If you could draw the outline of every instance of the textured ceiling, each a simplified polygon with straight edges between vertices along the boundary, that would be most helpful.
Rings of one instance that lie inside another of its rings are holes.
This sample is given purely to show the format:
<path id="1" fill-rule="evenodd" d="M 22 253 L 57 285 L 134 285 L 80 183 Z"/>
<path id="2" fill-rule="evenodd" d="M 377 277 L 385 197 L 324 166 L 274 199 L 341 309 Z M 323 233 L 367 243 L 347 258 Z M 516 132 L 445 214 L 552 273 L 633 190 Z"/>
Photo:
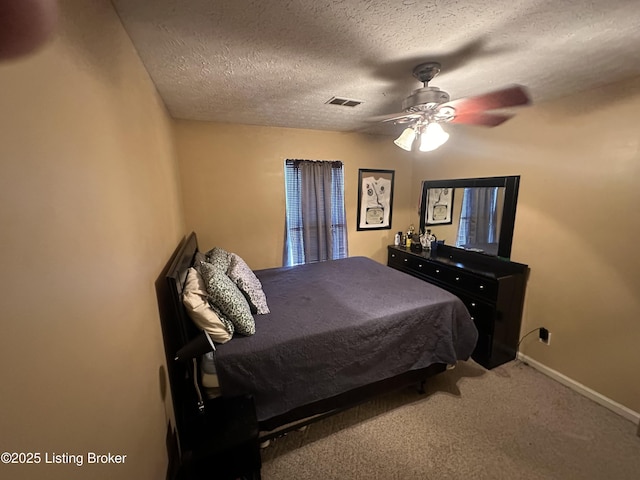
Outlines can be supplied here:
<path id="1" fill-rule="evenodd" d="M 480 94 L 516 83 L 527 86 L 534 104 L 640 74 L 640 0 L 493 0 L 489 1 L 453 0 L 111 0 L 173 118 L 300 128 L 347 131 L 365 127 L 367 117 L 401 111 L 402 99 L 423 85 L 410 75 L 415 64 L 436 60 L 442 64 L 441 74 L 429 84 L 447 91 L 452 99 Z M 352 108 L 325 104 L 333 96 L 359 100 L 364 103 Z"/>

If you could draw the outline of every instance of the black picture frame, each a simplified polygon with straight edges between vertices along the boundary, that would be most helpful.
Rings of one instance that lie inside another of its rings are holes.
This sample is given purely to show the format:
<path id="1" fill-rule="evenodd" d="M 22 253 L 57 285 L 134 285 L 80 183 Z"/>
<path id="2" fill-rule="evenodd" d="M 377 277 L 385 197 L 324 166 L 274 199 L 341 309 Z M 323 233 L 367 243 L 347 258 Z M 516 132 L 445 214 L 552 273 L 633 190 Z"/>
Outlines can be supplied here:
<path id="1" fill-rule="evenodd" d="M 454 195 L 455 189 L 448 187 L 438 187 L 426 189 L 426 208 L 424 212 L 425 225 L 441 225 L 452 224 L 453 221 L 452 214 L 454 202 Z"/>
<path id="2" fill-rule="evenodd" d="M 392 223 L 394 180 L 395 170 L 367 169 L 359 169 L 358 176 L 358 193 L 357 226 L 357 231 L 372 230 L 391 229 Z"/>

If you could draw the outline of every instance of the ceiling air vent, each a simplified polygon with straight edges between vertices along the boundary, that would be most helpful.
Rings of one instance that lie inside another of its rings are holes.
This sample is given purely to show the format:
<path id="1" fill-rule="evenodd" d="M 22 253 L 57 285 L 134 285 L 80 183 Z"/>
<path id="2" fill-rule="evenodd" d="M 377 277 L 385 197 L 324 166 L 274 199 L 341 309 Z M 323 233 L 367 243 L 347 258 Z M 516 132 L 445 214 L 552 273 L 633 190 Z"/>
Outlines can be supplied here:
<path id="1" fill-rule="evenodd" d="M 354 107 L 359 105 L 364 102 L 358 100 L 342 98 L 340 97 L 332 97 L 331 99 L 324 103 L 328 104 L 344 106 L 349 107 Z"/>

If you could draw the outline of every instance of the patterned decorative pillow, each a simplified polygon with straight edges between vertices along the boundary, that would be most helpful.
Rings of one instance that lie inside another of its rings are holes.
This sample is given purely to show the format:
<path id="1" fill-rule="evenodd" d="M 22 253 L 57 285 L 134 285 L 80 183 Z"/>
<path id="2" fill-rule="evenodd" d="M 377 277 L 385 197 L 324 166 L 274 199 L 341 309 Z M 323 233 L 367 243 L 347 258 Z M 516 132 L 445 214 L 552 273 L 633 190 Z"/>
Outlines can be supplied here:
<path id="1" fill-rule="evenodd" d="M 223 273 L 226 273 L 229 267 L 230 263 L 229 252 L 228 252 L 220 247 L 215 247 L 205 253 L 206 261 L 211 264 L 212 264 L 223 271 Z"/>
<path id="2" fill-rule="evenodd" d="M 249 304 L 242 293 L 229 277 L 221 269 L 210 263 L 202 262 L 200 267 L 203 279 L 209 295 L 209 302 L 213 305 L 228 319 L 233 323 L 236 332 L 245 335 L 253 335 L 255 332 L 255 322 L 250 310 Z"/>
<path id="3" fill-rule="evenodd" d="M 254 273 L 242 258 L 234 253 L 230 253 L 230 265 L 227 274 L 229 277 L 237 286 L 246 297 L 253 313 L 262 314 L 270 313 L 261 283 Z"/>
<path id="4" fill-rule="evenodd" d="M 234 332 L 234 327 L 232 323 L 216 314 L 208 302 L 208 293 L 201 275 L 193 268 L 189 268 L 183 292 L 183 303 L 189 316 L 196 326 L 209 333 L 213 341 L 220 343 L 224 343 L 231 339 Z"/>
<path id="5" fill-rule="evenodd" d="M 230 325 L 231 329 L 231 331 L 235 331 L 235 327 L 232 321 L 231 321 L 209 298 L 208 303 L 211 309 L 213 310 L 220 320 L 222 322 L 226 325 Z"/>

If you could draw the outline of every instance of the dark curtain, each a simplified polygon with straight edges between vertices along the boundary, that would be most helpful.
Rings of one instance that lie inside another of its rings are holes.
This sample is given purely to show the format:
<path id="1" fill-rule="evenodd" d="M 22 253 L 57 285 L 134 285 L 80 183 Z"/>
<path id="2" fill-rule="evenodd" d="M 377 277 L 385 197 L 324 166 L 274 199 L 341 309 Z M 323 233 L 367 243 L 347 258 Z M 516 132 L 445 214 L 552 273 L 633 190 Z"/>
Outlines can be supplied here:
<path id="1" fill-rule="evenodd" d="M 284 259 L 284 265 L 293 265 L 346 257 L 347 253 L 345 214 L 343 195 L 342 162 L 299 160 L 286 160 L 285 171 L 287 206 L 287 218 Z"/>
<path id="2" fill-rule="evenodd" d="M 469 248 L 479 248 L 483 249 L 497 241 L 497 203 L 498 187 L 478 187 L 476 188 L 465 188 L 457 241 L 457 246 Z"/>
<path id="3" fill-rule="evenodd" d="M 305 261 L 309 263 L 326 260 L 333 258 L 331 210 L 331 176 L 332 165 L 327 162 L 301 162 L 300 169 L 302 186 L 301 191 L 301 204 Z"/>

